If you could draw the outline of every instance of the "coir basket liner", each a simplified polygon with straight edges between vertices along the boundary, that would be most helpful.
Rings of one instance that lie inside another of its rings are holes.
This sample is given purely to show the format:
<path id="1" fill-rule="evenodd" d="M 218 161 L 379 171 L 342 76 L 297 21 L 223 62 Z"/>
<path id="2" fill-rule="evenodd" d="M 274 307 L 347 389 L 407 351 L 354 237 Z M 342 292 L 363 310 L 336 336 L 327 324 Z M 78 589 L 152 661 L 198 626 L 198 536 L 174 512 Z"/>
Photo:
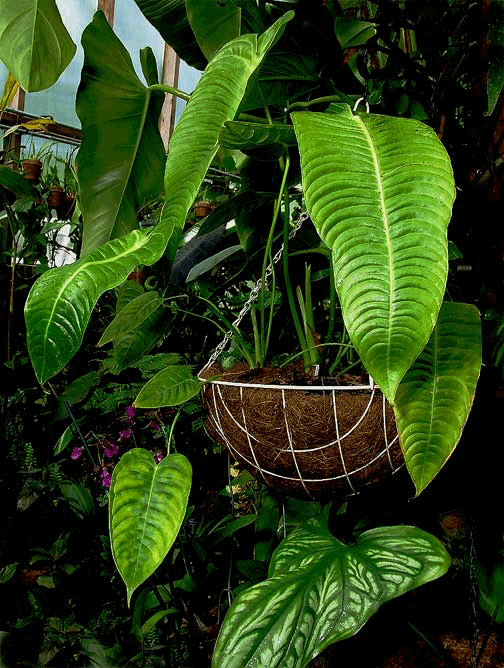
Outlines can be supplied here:
<path id="1" fill-rule="evenodd" d="M 382 480 L 399 469 L 404 462 L 399 443 L 392 409 L 376 386 L 359 382 L 346 386 L 323 384 L 321 379 L 292 379 L 292 373 L 276 369 L 233 370 L 226 372 L 216 365 L 205 369 L 201 376 L 208 381 L 203 388 L 203 400 L 207 410 L 206 428 L 210 436 L 226 447 L 241 465 L 269 486 L 300 498 L 317 498 L 338 493 L 344 496 L 357 493 L 367 486 Z"/>

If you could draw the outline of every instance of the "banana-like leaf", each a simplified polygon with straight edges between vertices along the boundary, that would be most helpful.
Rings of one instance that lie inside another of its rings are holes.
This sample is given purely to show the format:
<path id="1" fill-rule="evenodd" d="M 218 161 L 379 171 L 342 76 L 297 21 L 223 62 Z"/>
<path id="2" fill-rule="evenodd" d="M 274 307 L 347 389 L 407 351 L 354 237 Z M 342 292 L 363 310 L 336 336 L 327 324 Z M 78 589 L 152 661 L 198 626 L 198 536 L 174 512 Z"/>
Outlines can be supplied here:
<path id="1" fill-rule="evenodd" d="M 33 92 L 45 89 L 53 85 L 72 60 L 75 53 L 76 47 L 61 19 L 55 0 L 24 0 L 22 1 L 5 1 L 0 3 L 0 59 L 26 91 Z"/>
<path id="2" fill-rule="evenodd" d="M 177 536 L 185 514 L 191 484 L 192 470 L 189 461 L 182 454 L 170 454 L 157 465 L 150 451 L 135 447 L 123 455 L 114 470 L 110 491 L 109 510 L 109 525 L 112 553 L 117 568 L 126 585 L 128 606 L 134 590 L 148 578 L 162 562 Z"/>
<path id="3" fill-rule="evenodd" d="M 189 367 L 180 365 L 178 366 L 169 366 L 158 373 L 144 386 L 134 401 L 134 405 L 139 408 L 155 408 L 178 405 L 183 403 L 199 393 L 201 387 L 199 382 L 193 375 Z"/>
<path id="4" fill-rule="evenodd" d="M 292 126 L 276 124 L 261 124 L 248 122 L 234 121 L 228 121 L 223 128 L 220 137 L 220 142 L 223 147 L 233 150 L 243 150 L 259 148 L 272 144 L 282 144 L 290 146 L 296 145 L 296 138 Z"/>
<path id="5" fill-rule="evenodd" d="M 258 666 L 272 668 L 303 668 L 324 649 L 333 643 L 355 634 L 383 603 L 444 574 L 449 567 L 450 559 L 442 544 L 433 536 L 415 527 L 401 526 L 379 528 L 363 533 L 354 544 L 347 546 L 335 539 L 319 520 L 312 520 L 303 527 L 296 529 L 282 542 L 273 555 L 269 570 L 269 579 L 249 588 L 236 599 L 226 616 L 217 642 L 212 664 L 216 668 L 252 668 Z"/>
<path id="6" fill-rule="evenodd" d="M 171 46 L 182 59 L 195 68 L 202 70 L 206 67 L 207 61 L 194 37 L 187 17 L 185 0 L 135 0 L 136 4 L 150 23 L 158 30 L 165 42 Z"/>
<path id="7" fill-rule="evenodd" d="M 436 326 L 427 345 L 402 380 L 397 391 L 394 407 L 399 435 L 406 465 L 416 488 L 417 496 L 429 484 L 450 457 L 458 442 L 470 411 L 482 362 L 480 313 L 475 307 L 469 304 L 444 302 L 441 308 Z"/>
<path id="8" fill-rule="evenodd" d="M 364 365 L 392 403 L 399 382 L 426 344 L 434 327 L 444 294 L 448 266 L 446 231 L 455 194 L 453 175 L 449 158 L 443 146 L 431 129 L 416 120 L 369 114 L 353 114 L 348 105 L 334 105 L 340 112 L 332 114 L 298 112 L 291 114 L 300 148 L 304 191 L 309 212 L 322 239 L 332 251 L 336 287 L 340 298 L 345 325 Z"/>
<path id="9" fill-rule="evenodd" d="M 97 345 L 101 346 L 112 341 L 118 340 L 132 330 L 138 327 L 158 308 L 162 305 L 163 300 L 156 291 L 149 291 L 141 294 L 126 305 L 116 316 L 103 333 Z"/>
<path id="10" fill-rule="evenodd" d="M 45 272 L 30 291 L 25 307 L 28 349 L 38 380 L 44 382 L 61 370 L 79 348 L 93 307 L 102 293 L 122 283 L 134 267 L 141 264 L 150 265 L 157 261 L 165 251 L 168 263 L 173 261 L 187 214 L 195 198 L 208 168 L 217 150 L 220 131 L 224 122 L 234 117 L 250 76 L 292 17 L 294 12 L 288 12 L 261 36 L 245 35 L 225 45 L 208 66 L 197 86 L 172 135 L 166 167 L 165 182 L 166 197 L 160 222 L 150 233 L 135 229 L 125 236 L 108 242 L 76 263 Z"/>
<path id="11" fill-rule="evenodd" d="M 82 41 L 85 56 L 82 77 L 77 96 L 76 109 L 82 124 L 82 141 L 76 160 L 83 220 L 82 258 L 109 240 L 123 235 L 138 227 L 137 213 L 142 206 L 160 196 L 163 188 L 163 174 L 165 163 L 165 152 L 158 126 L 159 104 L 164 96 L 158 92 L 152 93 L 138 78 L 128 53 L 109 25 L 102 11 L 98 11 L 82 34 Z"/>
<path id="12" fill-rule="evenodd" d="M 187 15 L 189 22 L 197 42 L 206 58 L 210 61 L 221 46 L 240 35 L 241 19 L 241 10 L 234 3 L 218 2 L 214 0 L 185 0 Z"/>

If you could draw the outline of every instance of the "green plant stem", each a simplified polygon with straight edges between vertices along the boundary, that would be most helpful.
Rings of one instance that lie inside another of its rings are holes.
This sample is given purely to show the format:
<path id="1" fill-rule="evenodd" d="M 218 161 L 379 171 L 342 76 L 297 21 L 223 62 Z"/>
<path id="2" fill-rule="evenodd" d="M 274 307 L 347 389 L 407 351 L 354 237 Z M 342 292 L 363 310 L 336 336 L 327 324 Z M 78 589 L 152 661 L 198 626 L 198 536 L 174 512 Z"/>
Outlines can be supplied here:
<path id="1" fill-rule="evenodd" d="M 347 96 L 342 94 L 338 95 L 332 95 L 324 96 L 305 102 L 295 102 L 287 107 L 287 113 L 295 109 L 305 109 L 318 104 L 328 103 L 335 102 L 347 102 L 348 100 Z"/>
<path id="2" fill-rule="evenodd" d="M 174 427 L 183 409 L 183 405 L 178 408 L 176 413 L 172 421 L 170 428 L 167 443 L 166 441 L 167 457 L 170 453 L 170 451 L 173 440 Z"/>
<path id="3" fill-rule="evenodd" d="M 332 257 L 330 257 L 329 285 L 330 290 L 329 295 L 329 320 L 328 327 L 326 335 L 326 341 L 330 342 L 334 334 L 334 330 L 336 310 L 336 294 L 335 281 L 333 269 Z"/>
<path id="4" fill-rule="evenodd" d="M 191 95 L 174 87 L 167 84 L 154 84 L 150 86 L 149 85 L 148 90 L 153 91 L 160 91 L 166 93 L 172 94 L 188 102 L 190 101 Z"/>

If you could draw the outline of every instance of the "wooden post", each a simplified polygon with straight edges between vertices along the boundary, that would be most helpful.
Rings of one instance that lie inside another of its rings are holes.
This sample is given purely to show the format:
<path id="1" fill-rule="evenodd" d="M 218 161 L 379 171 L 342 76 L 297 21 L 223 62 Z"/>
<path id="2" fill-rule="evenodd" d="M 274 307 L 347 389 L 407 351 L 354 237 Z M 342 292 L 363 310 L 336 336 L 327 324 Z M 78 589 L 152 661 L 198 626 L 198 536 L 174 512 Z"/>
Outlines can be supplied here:
<path id="1" fill-rule="evenodd" d="M 166 150 L 173 130 L 175 121 L 176 99 L 174 95 L 166 94 L 159 121 L 160 132 Z M 162 73 L 162 83 L 175 87 L 178 86 L 180 59 L 176 53 L 169 45 L 165 44 Z"/>
<path id="2" fill-rule="evenodd" d="M 17 170 L 20 158 L 22 141 L 22 135 L 15 132 L 7 137 L 3 142 L 3 149 L 6 154 L 5 163 L 15 170 Z M 10 108 L 22 111 L 24 110 L 25 100 L 25 91 L 19 87 L 13 98 Z"/>
<path id="3" fill-rule="evenodd" d="M 98 0 L 97 5 L 97 9 L 101 10 L 103 11 L 108 22 L 111 27 L 113 26 L 114 18 L 115 0 Z"/>

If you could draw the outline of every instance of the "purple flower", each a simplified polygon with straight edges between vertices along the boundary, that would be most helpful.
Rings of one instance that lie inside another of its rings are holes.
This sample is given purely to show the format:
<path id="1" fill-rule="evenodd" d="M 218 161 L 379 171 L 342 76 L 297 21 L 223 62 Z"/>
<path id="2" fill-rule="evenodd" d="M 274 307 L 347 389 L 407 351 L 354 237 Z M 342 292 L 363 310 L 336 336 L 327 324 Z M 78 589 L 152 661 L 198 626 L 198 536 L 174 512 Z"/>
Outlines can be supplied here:
<path id="1" fill-rule="evenodd" d="M 72 451 L 71 455 L 70 456 L 72 460 L 76 460 L 80 458 L 82 455 L 83 451 L 83 447 L 75 447 Z"/>
<path id="2" fill-rule="evenodd" d="M 151 428 L 156 431 L 159 432 L 161 429 L 161 425 L 158 423 L 160 422 L 152 421 L 150 423 Z"/>
<path id="3" fill-rule="evenodd" d="M 164 460 L 165 455 L 163 452 L 159 451 L 158 450 L 155 454 L 154 452 L 154 458 L 157 465 L 163 458 Z"/>
<path id="4" fill-rule="evenodd" d="M 106 440 L 104 440 L 104 444 L 106 444 L 106 446 L 104 450 L 105 454 L 108 458 L 111 458 L 119 452 L 117 445 Z"/>
<path id="5" fill-rule="evenodd" d="M 126 406 L 125 408 L 125 412 L 128 418 L 133 418 L 135 415 L 135 410 L 133 406 Z"/>
<path id="6" fill-rule="evenodd" d="M 107 488 L 111 486 L 112 477 L 112 473 L 105 469 L 101 471 L 102 485 Z"/>
<path id="7" fill-rule="evenodd" d="M 123 441 L 124 440 L 129 440 L 131 437 L 132 433 L 130 428 L 126 428 L 126 429 L 120 431 L 119 434 L 119 440 Z"/>

